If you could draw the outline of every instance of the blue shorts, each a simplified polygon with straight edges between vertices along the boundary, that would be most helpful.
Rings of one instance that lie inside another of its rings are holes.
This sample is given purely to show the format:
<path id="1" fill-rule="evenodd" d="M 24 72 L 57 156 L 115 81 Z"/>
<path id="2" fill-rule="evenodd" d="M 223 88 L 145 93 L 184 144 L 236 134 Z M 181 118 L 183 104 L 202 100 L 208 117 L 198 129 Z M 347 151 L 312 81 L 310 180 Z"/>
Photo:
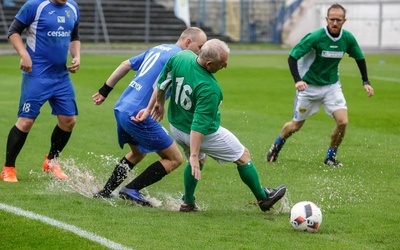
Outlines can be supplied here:
<path id="1" fill-rule="evenodd" d="M 165 149 L 172 145 L 173 141 L 172 137 L 168 133 L 166 129 L 158 122 L 154 120 L 149 116 L 146 120 L 140 123 L 137 123 L 131 120 L 130 119 L 130 114 L 125 113 L 114 110 L 115 117 L 117 122 L 118 141 L 121 148 L 126 143 L 137 146 L 140 152 L 144 153 L 157 152 Z"/>
<path id="2" fill-rule="evenodd" d="M 22 117 L 35 119 L 39 116 L 41 108 L 46 101 L 48 101 L 52 109 L 52 115 L 76 116 L 78 113 L 73 85 L 70 79 L 69 75 L 58 79 L 35 77 L 29 75 L 23 74 L 22 79 L 20 102 L 19 106 L 18 117 Z"/>

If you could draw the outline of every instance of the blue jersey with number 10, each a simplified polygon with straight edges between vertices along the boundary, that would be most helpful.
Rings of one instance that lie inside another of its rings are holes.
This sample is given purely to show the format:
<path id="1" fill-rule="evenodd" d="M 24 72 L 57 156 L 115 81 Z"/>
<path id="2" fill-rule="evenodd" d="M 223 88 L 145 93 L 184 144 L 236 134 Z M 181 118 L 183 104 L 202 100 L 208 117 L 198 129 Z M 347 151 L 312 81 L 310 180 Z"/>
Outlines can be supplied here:
<path id="1" fill-rule="evenodd" d="M 180 46 L 173 44 L 162 44 L 149 49 L 143 53 L 129 59 L 132 70 L 137 71 L 133 79 L 120 97 L 115 106 L 114 109 L 132 115 L 136 115 L 138 111 L 146 107 L 151 97 L 156 83 L 160 73 L 166 63 L 171 56 L 182 50 Z"/>

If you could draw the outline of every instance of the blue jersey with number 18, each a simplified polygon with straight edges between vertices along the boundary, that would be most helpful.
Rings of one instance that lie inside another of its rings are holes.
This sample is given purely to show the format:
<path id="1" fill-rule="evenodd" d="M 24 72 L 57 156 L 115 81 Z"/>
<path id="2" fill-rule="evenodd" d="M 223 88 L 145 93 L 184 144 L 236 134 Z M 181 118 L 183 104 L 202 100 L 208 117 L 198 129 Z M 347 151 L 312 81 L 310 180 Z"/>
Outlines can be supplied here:
<path id="1" fill-rule="evenodd" d="M 165 64 L 171 56 L 182 50 L 180 46 L 173 44 L 162 44 L 149 49 L 143 53 L 129 59 L 132 70 L 137 71 L 136 74 L 115 105 L 114 109 L 132 115 L 136 115 L 138 111 L 139 111 L 147 106 L 153 92 L 156 83 L 160 73 Z"/>

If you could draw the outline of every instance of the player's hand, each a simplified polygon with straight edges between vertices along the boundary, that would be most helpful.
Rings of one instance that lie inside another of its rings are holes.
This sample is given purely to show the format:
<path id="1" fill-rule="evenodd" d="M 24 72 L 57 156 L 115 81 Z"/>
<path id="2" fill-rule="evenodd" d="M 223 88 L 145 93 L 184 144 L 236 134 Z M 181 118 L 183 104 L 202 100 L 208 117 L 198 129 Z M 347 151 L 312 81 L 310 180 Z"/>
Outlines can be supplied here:
<path id="1" fill-rule="evenodd" d="M 159 104 L 159 103 L 156 102 L 151 112 L 150 113 L 153 119 L 157 121 L 161 121 L 163 119 L 165 111 L 164 106 Z"/>
<path id="2" fill-rule="evenodd" d="M 195 179 L 200 180 L 201 178 L 201 172 L 198 157 L 196 156 L 190 156 L 189 160 L 190 166 L 191 164 L 192 175 Z"/>
<path id="3" fill-rule="evenodd" d="M 374 90 L 370 84 L 365 84 L 364 86 L 363 84 L 364 89 L 368 92 L 368 97 L 372 97 L 374 94 Z"/>
<path id="4" fill-rule="evenodd" d="M 308 86 L 306 82 L 302 81 L 298 81 L 300 82 L 296 82 L 295 87 L 297 91 L 304 91 L 307 87 Z"/>
<path id="5" fill-rule="evenodd" d="M 141 109 L 137 114 L 136 116 L 131 116 L 130 119 L 135 122 L 141 122 L 145 120 L 149 116 L 150 112 L 146 107 L 145 109 Z"/>
<path id="6" fill-rule="evenodd" d="M 26 72 L 30 73 L 32 70 L 32 62 L 31 58 L 28 53 L 21 55 L 20 64 L 20 69 Z"/>
<path id="7" fill-rule="evenodd" d="M 77 58 L 73 58 L 71 62 L 71 63 L 72 64 L 67 67 L 69 71 L 69 72 L 74 73 L 76 73 L 79 68 L 80 64 L 80 59 L 76 57 Z"/>
<path id="8" fill-rule="evenodd" d="M 95 105 L 99 105 L 105 101 L 103 100 L 107 99 L 98 92 L 96 93 L 93 95 L 92 94 L 92 98 L 93 100 Z"/>

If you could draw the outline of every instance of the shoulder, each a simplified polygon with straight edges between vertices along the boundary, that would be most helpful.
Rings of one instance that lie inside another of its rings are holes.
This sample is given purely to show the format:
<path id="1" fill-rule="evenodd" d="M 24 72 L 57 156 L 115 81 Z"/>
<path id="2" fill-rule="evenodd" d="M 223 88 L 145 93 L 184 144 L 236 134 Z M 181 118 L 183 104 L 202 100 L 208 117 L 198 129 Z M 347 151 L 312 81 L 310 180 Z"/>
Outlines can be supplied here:
<path id="1" fill-rule="evenodd" d="M 161 44 L 156 46 L 155 46 L 149 49 L 148 51 L 152 51 L 154 53 L 160 53 L 166 55 L 166 56 L 169 55 L 169 56 L 177 53 L 182 50 L 179 46 L 172 44 Z"/>
<path id="2" fill-rule="evenodd" d="M 16 16 L 17 19 L 23 23 L 27 25 L 29 25 L 34 19 L 40 6 L 44 6 L 39 9 L 42 9 L 51 2 L 47 1 L 39 0 L 30 0 L 25 2 L 18 12 Z"/>
<path id="3" fill-rule="evenodd" d="M 358 44 L 358 43 L 354 35 L 350 32 L 346 30 L 342 29 L 342 33 L 340 39 L 342 42 L 347 44 L 352 45 Z"/>
<path id="4" fill-rule="evenodd" d="M 195 53 L 189 50 L 182 50 L 180 51 L 174 55 L 173 56 L 172 58 L 175 60 L 190 60 L 191 58 L 195 58 L 198 56 Z"/>
<path id="5" fill-rule="evenodd" d="M 204 70 L 199 70 L 199 73 L 201 73 L 195 76 L 199 79 L 199 80 L 201 87 L 210 90 L 211 92 L 215 92 L 215 90 L 221 89 L 218 82 L 214 76 L 214 75 Z"/>
<path id="6" fill-rule="evenodd" d="M 342 29 L 342 36 L 348 37 L 352 39 L 355 39 L 354 35 L 349 31 L 347 30 Z"/>
<path id="7" fill-rule="evenodd" d="M 320 29 L 315 30 L 306 34 L 301 40 L 299 43 L 308 43 L 312 42 L 317 41 L 321 38 L 321 36 L 325 34 L 325 30 L 324 28 L 320 28 Z"/>
<path id="8" fill-rule="evenodd" d="M 49 3 L 49 1 L 43 0 L 28 0 L 30 1 L 26 1 L 24 5 L 39 5 L 43 3 Z"/>
<path id="9" fill-rule="evenodd" d="M 325 33 L 325 28 L 320 28 L 315 30 L 314 30 L 308 33 L 304 36 L 304 38 L 309 37 L 315 37 L 320 36 L 320 35 Z"/>
<path id="10" fill-rule="evenodd" d="M 188 49 L 186 50 L 182 50 L 179 54 L 184 57 L 197 57 L 197 55 L 192 51 Z"/>
<path id="11" fill-rule="evenodd" d="M 67 3 L 68 4 L 70 4 L 76 7 L 78 7 L 78 5 L 76 1 L 72 0 L 68 0 Z"/>
<path id="12" fill-rule="evenodd" d="M 40 4 L 45 3 L 49 1 L 37 0 L 29 0 L 31 1 L 26 1 L 22 7 L 21 7 L 20 11 L 31 9 L 37 9 L 39 5 L 42 5 Z"/>
<path id="13" fill-rule="evenodd" d="M 310 38 L 317 39 L 321 38 L 320 37 L 325 35 L 327 31 L 326 30 L 325 28 L 321 28 L 316 30 L 315 30 L 312 32 L 311 32 L 308 34 Z"/>

